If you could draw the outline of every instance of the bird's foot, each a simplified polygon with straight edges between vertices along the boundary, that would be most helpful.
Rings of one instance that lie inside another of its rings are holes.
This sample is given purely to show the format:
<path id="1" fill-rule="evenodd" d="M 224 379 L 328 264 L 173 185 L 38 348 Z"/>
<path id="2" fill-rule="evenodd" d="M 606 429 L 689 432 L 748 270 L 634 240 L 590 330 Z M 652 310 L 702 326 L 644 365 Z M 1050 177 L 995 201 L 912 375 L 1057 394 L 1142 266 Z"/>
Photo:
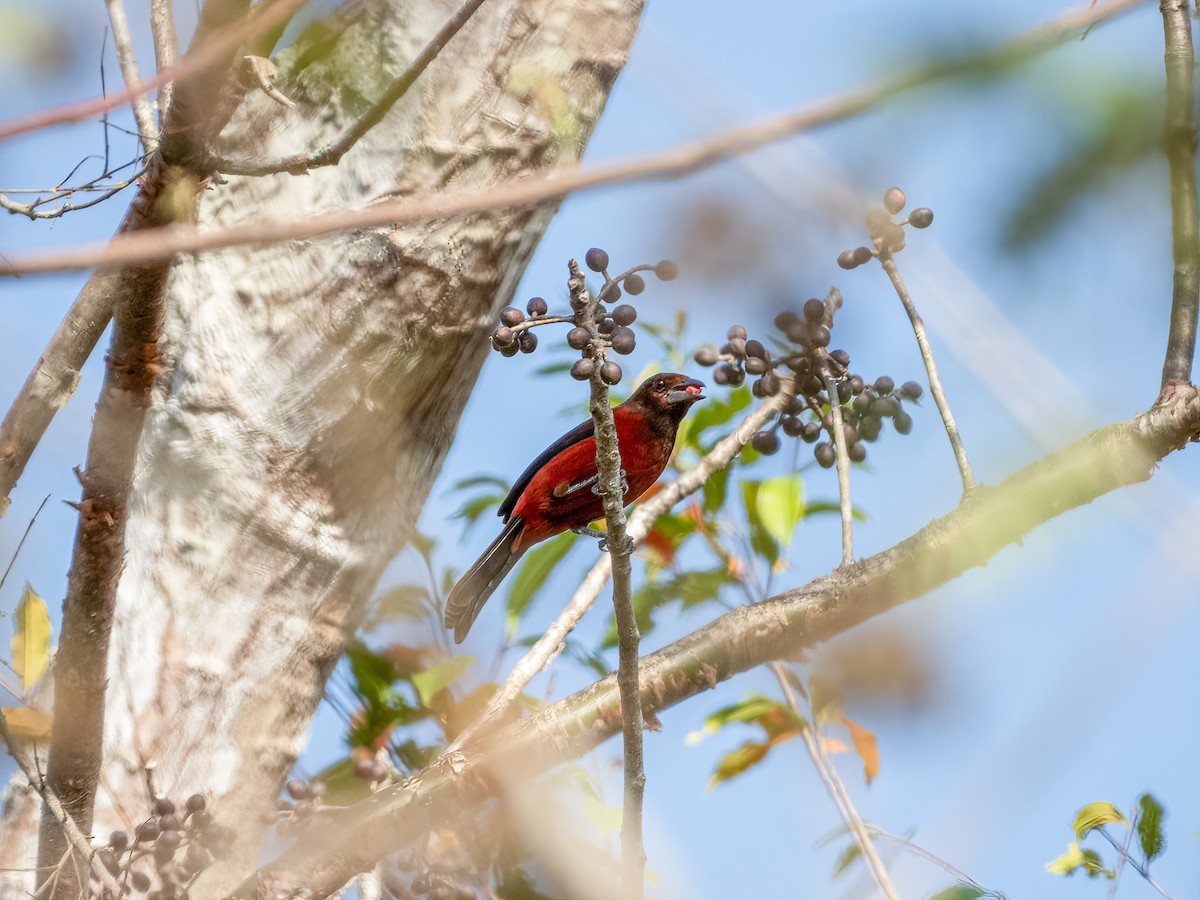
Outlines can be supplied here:
<path id="1" fill-rule="evenodd" d="M 571 528 L 574 533 L 584 536 L 598 539 L 599 545 L 599 550 L 603 553 L 609 552 L 609 539 L 610 535 L 606 532 L 586 527 Z M 631 555 L 636 547 L 636 542 L 626 533 L 625 538 L 626 544 L 625 555 Z"/>
<path id="2" fill-rule="evenodd" d="M 623 496 L 629 492 L 629 485 L 626 470 L 622 468 L 619 470 L 621 491 Z M 598 476 L 594 476 L 589 480 L 594 482 L 592 485 L 592 492 L 597 495 L 601 495 L 602 492 L 598 480 Z"/>

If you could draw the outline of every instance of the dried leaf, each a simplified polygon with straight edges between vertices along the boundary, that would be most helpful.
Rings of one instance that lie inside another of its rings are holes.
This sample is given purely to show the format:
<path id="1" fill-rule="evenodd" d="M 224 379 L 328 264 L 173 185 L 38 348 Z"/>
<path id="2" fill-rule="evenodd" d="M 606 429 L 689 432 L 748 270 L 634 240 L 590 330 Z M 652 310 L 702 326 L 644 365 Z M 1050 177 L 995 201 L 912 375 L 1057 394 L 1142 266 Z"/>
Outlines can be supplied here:
<path id="1" fill-rule="evenodd" d="M 866 780 L 869 785 L 877 775 L 879 770 L 879 756 L 875 734 L 859 725 L 843 715 L 843 722 L 850 730 L 855 749 L 863 760 Z"/>
<path id="2" fill-rule="evenodd" d="M 42 677 L 49 665 L 51 625 L 45 601 L 27 583 L 16 610 L 14 635 L 11 644 L 13 668 L 21 680 L 23 690 L 27 692 Z"/>
<path id="3" fill-rule="evenodd" d="M 52 725 L 52 718 L 39 710 L 30 707 L 0 708 L 10 732 L 17 737 L 44 739 L 50 736 Z"/>

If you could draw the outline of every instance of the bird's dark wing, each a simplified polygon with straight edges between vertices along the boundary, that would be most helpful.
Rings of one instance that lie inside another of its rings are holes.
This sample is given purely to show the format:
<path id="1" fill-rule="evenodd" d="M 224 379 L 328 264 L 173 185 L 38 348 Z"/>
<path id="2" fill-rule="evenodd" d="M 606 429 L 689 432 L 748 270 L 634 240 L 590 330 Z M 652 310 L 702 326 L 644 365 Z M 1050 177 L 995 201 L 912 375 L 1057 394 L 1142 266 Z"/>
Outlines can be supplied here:
<path id="1" fill-rule="evenodd" d="M 594 422 L 590 418 L 559 438 L 530 463 L 514 483 L 509 493 L 496 512 L 507 521 L 519 498 L 535 475 L 551 460 L 560 453 L 575 444 L 594 436 Z"/>

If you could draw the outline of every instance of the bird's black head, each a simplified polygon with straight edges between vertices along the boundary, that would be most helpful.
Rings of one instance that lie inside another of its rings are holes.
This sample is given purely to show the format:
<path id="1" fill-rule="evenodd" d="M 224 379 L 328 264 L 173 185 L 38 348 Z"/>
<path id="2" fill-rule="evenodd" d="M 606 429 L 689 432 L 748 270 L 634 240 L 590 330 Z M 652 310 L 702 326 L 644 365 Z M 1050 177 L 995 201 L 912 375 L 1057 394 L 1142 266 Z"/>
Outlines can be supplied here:
<path id="1" fill-rule="evenodd" d="M 673 426 L 677 426 L 687 412 L 696 401 L 704 399 L 702 382 L 679 373 L 660 373 L 646 378 L 626 402 L 627 405 L 634 405 L 642 407 L 650 419 L 668 422 Z"/>

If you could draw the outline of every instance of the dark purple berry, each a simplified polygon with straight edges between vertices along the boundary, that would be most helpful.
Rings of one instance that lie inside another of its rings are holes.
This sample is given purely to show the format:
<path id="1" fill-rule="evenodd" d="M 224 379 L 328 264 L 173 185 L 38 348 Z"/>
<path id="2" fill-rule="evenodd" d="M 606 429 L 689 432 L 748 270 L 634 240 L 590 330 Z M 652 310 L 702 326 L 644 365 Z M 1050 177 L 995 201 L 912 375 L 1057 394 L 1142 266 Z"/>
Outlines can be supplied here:
<path id="1" fill-rule="evenodd" d="M 163 833 L 180 831 L 181 826 L 180 820 L 177 815 L 173 813 L 168 813 L 160 817 L 160 828 Z"/>
<path id="2" fill-rule="evenodd" d="M 870 248 L 863 246 L 859 246 L 853 250 L 853 257 L 857 265 L 862 265 L 870 261 L 874 254 Z"/>
<path id="3" fill-rule="evenodd" d="M 829 358 L 835 362 L 844 369 L 848 367 L 850 362 L 850 357 L 847 351 L 840 349 L 830 351 Z"/>
<path id="4" fill-rule="evenodd" d="M 860 463 L 865 461 L 867 456 L 867 449 L 864 444 L 859 441 L 849 446 L 848 451 L 849 459 L 853 462 Z"/>
<path id="5" fill-rule="evenodd" d="M 798 419 L 793 416 L 784 416 L 780 421 L 780 425 L 785 434 L 791 437 L 797 437 L 804 431 L 804 424 Z"/>
<path id="6" fill-rule="evenodd" d="M 160 835 L 157 841 L 158 846 L 167 846 L 173 849 L 177 848 L 182 842 L 182 836 L 178 830 L 164 830 Z"/>
<path id="7" fill-rule="evenodd" d="M 745 358 L 747 354 L 746 352 L 747 342 L 743 337 L 731 337 L 729 343 L 730 353 L 738 358 Z"/>
<path id="8" fill-rule="evenodd" d="M 801 392 L 804 396 L 813 397 L 820 393 L 823 388 L 823 383 L 821 379 L 813 374 L 808 374 L 802 378 L 800 385 Z"/>
<path id="9" fill-rule="evenodd" d="M 914 228 L 923 229 L 929 227 L 932 223 L 934 216 L 932 210 L 923 207 L 912 210 L 908 218 L 909 222 Z"/>
<path id="10" fill-rule="evenodd" d="M 186 804 L 186 808 L 189 813 L 196 813 L 206 808 L 206 800 L 204 796 L 200 794 L 193 794 L 187 798 Z"/>
<path id="11" fill-rule="evenodd" d="M 515 339 L 515 334 L 509 326 L 500 325 L 494 331 L 492 337 L 493 346 L 497 349 L 502 349 L 512 344 Z"/>
<path id="12" fill-rule="evenodd" d="M 863 414 L 869 411 L 874 404 L 875 398 L 872 394 L 864 392 L 856 396 L 852 404 L 852 409 L 858 413 Z"/>
<path id="13" fill-rule="evenodd" d="M 135 842 L 142 843 L 154 841 L 158 836 L 160 832 L 159 825 L 157 819 L 151 818 L 138 825 L 135 834 Z"/>
<path id="14" fill-rule="evenodd" d="M 895 397 L 888 396 L 886 397 L 881 397 L 874 402 L 873 409 L 874 415 L 882 417 L 892 417 L 901 412 L 901 406 L 899 401 Z"/>
<path id="15" fill-rule="evenodd" d="M 771 455 L 777 452 L 780 446 L 780 442 L 778 436 L 772 431 L 763 430 L 755 433 L 751 439 L 751 444 L 754 449 L 763 455 Z"/>
<path id="16" fill-rule="evenodd" d="M 752 395 L 756 398 L 762 399 L 767 396 L 761 379 L 755 379 L 751 385 Z"/>
<path id="17" fill-rule="evenodd" d="M 519 342 L 515 341 L 508 345 L 501 347 L 499 352 L 506 358 L 510 358 L 516 355 L 520 350 L 520 346 Z"/>
<path id="18" fill-rule="evenodd" d="M 155 815 L 164 816 L 174 813 L 176 808 L 174 803 L 168 798 L 164 797 L 160 797 L 155 800 L 152 808 Z"/>
<path id="19" fill-rule="evenodd" d="M 144 893 L 148 891 L 151 885 L 151 881 L 148 875 L 140 871 L 134 871 L 130 873 L 130 882 L 134 891 L 140 893 Z"/>
<path id="20" fill-rule="evenodd" d="M 824 441 L 815 445 L 814 450 L 814 456 L 819 465 L 824 468 L 832 468 L 836 463 L 836 451 L 831 443 Z"/>
<path id="21" fill-rule="evenodd" d="M 600 248 L 590 248 L 585 255 L 585 262 L 588 268 L 593 271 L 599 273 L 607 269 L 609 262 L 609 256 L 606 251 Z"/>
<path id="22" fill-rule="evenodd" d="M 846 380 L 838 383 L 837 386 L 837 391 L 839 402 L 843 404 L 849 401 L 853 395 L 852 388 L 850 381 Z"/>
<path id="23" fill-rule="evenodd" d="M 850 270 L 856 268 L 860 263 L 857 262 L 854 251 L 848 249 L 838 254 L 836 262 L 838 266 L 846 270 Z"/>
<path id="24" fill-rule="evenodd" d="M 548 311 L 548 304 L 542 297 L 534 297 L 529 300 L 527 304 L 527 314 L 534 317 L 545 315 Z"/>
<path id="25" fill-rule="evenodd" d="M 804 425 L 801 436 L 804 442 L 809 443 L 815 443 L 823 432 L 820 422 L 814 421 L 810 421 Z"/>
<path id="26" fill-rule="evenodd" d="M 601 294 L 601 298 L 608 302 L 614 302 L 622 297 L 622 291 L 620 286 L 617 282 L 612 282 L 602 289 Z"/>
<path id="27" fill-rule="evenodd" d="M 575 361 L 571 368 L 570 373 L 573 378 L 580 381 L 585 381 L 590 379 L 595 370 L 595 363 L 593 359 L 580 359 Z M 373 771 L 373 760 L 372 763 L 372 773 Z"/>
<path id="28" fill-rule="evenodd" d="M 806 301 L 803 308 L 804 317 L 807 322 L 814 324 L 821 324 L 824 320 L 826 308 L 824 302 L 819 299 L 814 298 Z"/>
<path id="29" fill-rule="evenodd" d="M 781 383 L 778 376 L 774 372 L 769 370 L 764 374 L 760 380 L 764 393 L 768 396 L 773 396 L 777 394 L 781 388 Z"/>
<path id="30" fill-rule="evenodd" d="M 520 351 L 527 354 L 535 351 L 537 347 L 538 341 L 537 335 L 530 331 L 526 331 L 521 334 L 519 341 Z"/>
<path id="31" fill-rule="evenodd" d="M 885 375 L 876 379 L 874 383 L 874 388 L 881 396 L 891 394 L 895 386 L 894 380 L 890 377 Z"/>
<path id="32" fill-rule="evenodd" d="M 860 375 L 855 374 L 850 376 L 848 383 L 850 384 L 852 394 L 856 396 L 862 393 L 866 384 Z"/>
<path id="33" fill-rule="evenodd" d="M 702 366 L 714 366 L 719 359 L 716 349 L 710 346 L 704 346 L 696 350 L 694 357 L 695 362 Z"/>
<path id="34" fill-rule="evenodd" d="M 908 381 L 902 384 L 897 394 L 903 399 L 913 401 L 919 400 L 923 393 L 923 388 L 919 383 L 912 381 Z"/>
<path id="35" fill-rule="evenodd" d="M 519 324 L 525 320 L 525 314 L 515 307 L 509 306 L 501 310 L 500 315 L 500 323 L 511 327 Z"/>
<path id="36" fill-rule="evenodd" d="M 177 848 L 176 846 L 169 846 L 161 842 L 155 844 L 154 853 L 154 858 L 157 865 L 160 869 L 173 861 Z"/>
<path id="37" fill-rule="evenodd" d="M 906 197 L 903 191 L 897 187 L 891 187 L 883 194 L 883 204 L 887 212 L 894 215 L 900 212 L 906 204 Z"/>
<path id="38" fill-rule="evenodd" d="M 667 260 L 662 260 L 655 267 L 655 273 L 658 278 L 663 281 L 670 281 L 677 277 L 679 272 L 678 267 L 673 261 Z"/>
<path id="39" fill-rule="evenodd" d="M 591 339 L 591 334 L 587 327 L 581 326 L 576 326 L 569 331 L 567 335 L 567 342 L 569 347 L 576 350 L 582 350 L 587 346 Z"/>
<path id="40" fill-rule="evenodd" d="M 617 326 L 615 322 L 610 318 L 609 318 L 597 324 L 597 331 L 602 335 L 611 335 L 616 330 Z"/>
<path id="41" fill-rule="evenodd" d="M 630 328 L 622 326 L 616 329 L 613 334 L 611 340 L 612 349 L 617 353 L 622 355 L 626 355 L 634 351 L 635 345 L 635 332 Z"/>
<path id="42" fill-rule="evenodd" d="M 198 829 L 203 829 L 212 825 L 213 819 L 211 812 L 206 809 L 200 809 L 193 813 L 191 820 L 192 825 Z"/>
<path id="43" fill-rule="evenodd" d="M 612 310 L 611 317 L 619 326 L 628 326 L 634 323 L 637 318 L 637 311 L 633 306 L 626 304 L 622 304 L 617 306 Z"/>
<path id="44" fill-rule="evenodd" d="M 829 327 L 824 325 L 818 325 L 811 330 L 810 339 L 812 346 L 819 348 L 827 347 L 830 343 L 831 335 Z"/>
<path id="45" fill-rule="evenodd" d="M 733 367 L 726 363 L 717 367 L 714 371 L 713 376 L 714 382 L 718 385 L 724 386 L 730 384 L 730 371 Z"/>
<path id="46" fill-rule="evenodd" d="M 782 332 L 786 332 L 800 322 L 799 317 L 793 312 L 787 310 L 776 315 L 774 322 L 775 326 Z"/>
<path id="47" fill-rule="evenodd" d="M 105 869 L 112 875 L 117 875 L 120 870 L 120 867 L 115 854 L 111 848 L 102 848 L 96 851 L 96 858 L 100 860 Z"/>
<path id="48" fill-rule="evenodd" d="M 125 831 L 119 830 L 114 832 L 110 835 L 109 846 L 118 854 L 124 851 L 129 846 L 129 836 Z"/>
<path id="49" fill-rule="evenodd" d="M 768 371 L 769 367 L 768 363 L 763 359 L 755 357 L 748 357 L 745 361 L 745 368 L 748 374 L 755 375 L 761 375 Z"/>
<path id="50" fill-rule="evenodd" d="M 744 341 L 747 339 L 747 332 L 745 326 L 738 324 L 730 326 L 727 332 L 727 338 L 731 340 L 738 338 Z"/>
<path id="51" fill-rule="evenodd" d="M 634 273 L 627 276 L 624 280 L 624 286 L 626 291 L 631 295 L 635 296 L 641 294 L 645 288 L 645 280 L 640 274 Z"/>
<path id="52" fill-rule="evenodd" d="M 875 441 L 879 436 L 882 428 L 881 419 L 872 415 L 863 418 L 860 423 L 858 429 L 861 438 L 866 441 Z"/>
<path id="53" fill-rule="evenodd" d="M 621 380 L 622 376 L 622 371 L 620 366 L 615 363 L 607 360 L 601 367 L 600 374 L 603 381 L 610 386 L 618 384 Z"/>
<path id="54" fill-rule="evenodd" d="M 911 432 L 913 424 L 912 418 L 905 412 L 901 411 L 893 416 L 893 424 L 898 434 L 905 435 Z"/>
<path id="55" fill-rule="evenodd" d="M 793 396 L 789 398 L 783 410 L 786 415 L 794 416 L 798 416 L 806 407 L 802 400 L 798 397 Z"/>
<path id="56" fill-rule="evenodd" d="M 598 323 L 604 321 L 604 319 L 608 317 L 608 309 L 602 303 L 597 304 L 593 312 L 593 320 Z"/>
<path id="57" fill-rule="evenodd" d="M 729 365 L 729 383 L 733 386 L 739 386 L 745 381 L 745 371 L 740 367 Z"/>
<path id="58" fill-rule="evenodd" d="M 770 354 L 765 347 L 760 341 L 752 339 L 747 341 L 745 345 L 745 352 L 747 356 L 766 360 L 770 358 Z"/>

